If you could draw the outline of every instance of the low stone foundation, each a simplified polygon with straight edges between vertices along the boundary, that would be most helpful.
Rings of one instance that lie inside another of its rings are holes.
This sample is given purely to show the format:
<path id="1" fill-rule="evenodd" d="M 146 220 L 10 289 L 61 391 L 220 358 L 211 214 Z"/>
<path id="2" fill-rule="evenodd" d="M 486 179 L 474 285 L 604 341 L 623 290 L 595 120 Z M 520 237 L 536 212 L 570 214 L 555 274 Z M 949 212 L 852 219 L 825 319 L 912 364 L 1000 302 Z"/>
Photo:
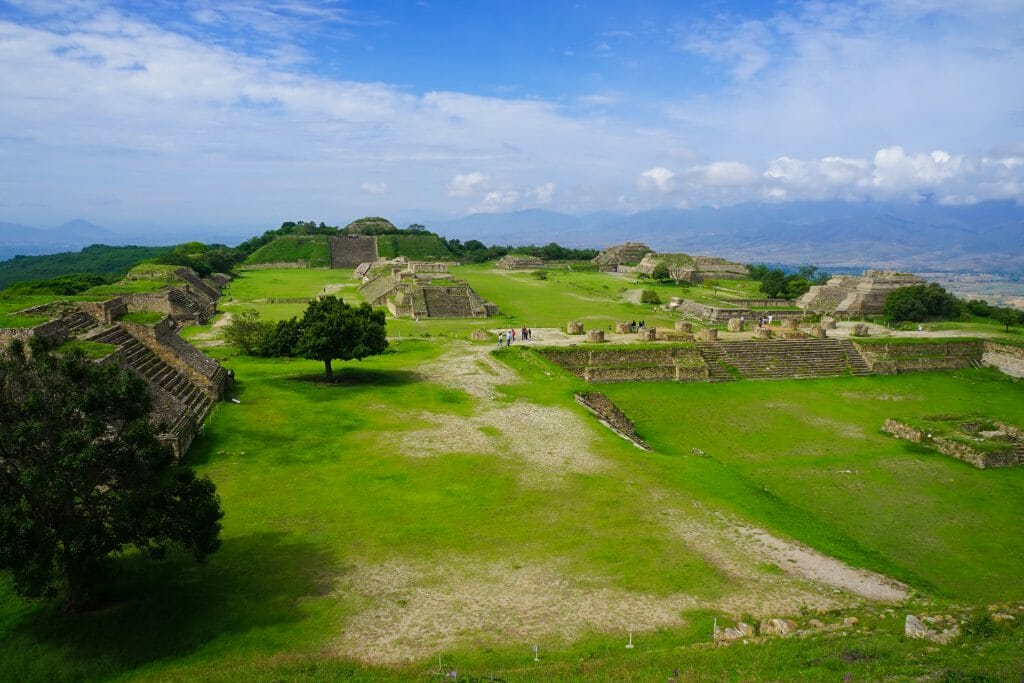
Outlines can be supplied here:
<path id="1" fill-rule="evenodd" d="M 976 340 L 936 339 L 934 341 L 916 340 L 912 343 L 880 343 L 874 342 L 854 343 L 872 371 L 879 374 L 896 374 L 909 371 L 930 371 L 959 369 L 980 365 L 983 354 L 984 342 Z"/>
<path id="2" fill-rule="evenodd" d="M 586 334 L 586 338 L 588 342 L 597 343 L 603 343 L 605 340 L 605 334 L 603 330 L 589 330 Z"/>
<path id="3" fill-rule="evenodd" d="M 649 446 L 635 434 L 635 424 L 609 399 L 604 394 L 596 392 L 575 393 L 575 400 L 596 415 L 602 423 L 637 446 L 645 450 L 650 450 Z"/>
<path id="4" fill-rule="evenodd" d="M 693 329 L 693 324 L 687 321 L 677 320 L 674 324 L 675 330 L 681 332 L 692 333 Z"/>
<path id="5" fill-rule="evenodd" d="M 897 438 L 928 446 L 944 454 L 964 461 L 980 469 L 1012 466 L 1024 463 L 1024 441 L 1021 437 L 1021 431 L 1011 426 L 997 421 L 993 421 L 996 433 L 983 432 L 973 428 L 978 426 L 969 421 L 961 425 L 958 431 L 963 437 L 977 441 L 980 446 L 974 447 L 948 436 L 934 434 L 925 428 L 921 428 L 892 419 L 887 419 L 882 430 Z M 980 445 L 986 443 L 995 444 L 995 450 L 982 450 Z M 998 443 L 993 441 L 995 433 L 1002 437 Z M 953 418 L 948 422 L 958 422 L 961 418 Z"/>
<path id="6" fill-rule="evenodd" d="M 1018 378 L 1024 378 L 1024 348 L 992 341 L 985 341 L 981 361 L 984 365 L 994 367 L 1010 377 Z"/>
<path id="7" fill-rule="evenodd" d="M 584 334 L 584 324 L 580 321 L 570 321 L 567 323 L 566 330 L 567 334 L 572 335 L 580 335 Z"/>

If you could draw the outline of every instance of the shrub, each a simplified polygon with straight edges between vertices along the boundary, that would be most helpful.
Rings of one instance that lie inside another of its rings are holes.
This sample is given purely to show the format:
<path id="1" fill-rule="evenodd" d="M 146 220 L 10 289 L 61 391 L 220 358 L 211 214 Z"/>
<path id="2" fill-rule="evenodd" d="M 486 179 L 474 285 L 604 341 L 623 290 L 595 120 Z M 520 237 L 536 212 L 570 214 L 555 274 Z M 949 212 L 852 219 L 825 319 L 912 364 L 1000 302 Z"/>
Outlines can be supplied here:
<path id="1" fill-rule="evenodd" d="M 640 299 L 641 303 L 658 305 L 662 303 L 659 294 L 653 290 L 643 290 Z"/>
<path id="2" fill-rule="evenodd" d="M 543 270 L 536 270 L 532 272 L 532 276 L 536 279 L 541 280 L 547 280 L 548 276 L 547 271 Z"/>

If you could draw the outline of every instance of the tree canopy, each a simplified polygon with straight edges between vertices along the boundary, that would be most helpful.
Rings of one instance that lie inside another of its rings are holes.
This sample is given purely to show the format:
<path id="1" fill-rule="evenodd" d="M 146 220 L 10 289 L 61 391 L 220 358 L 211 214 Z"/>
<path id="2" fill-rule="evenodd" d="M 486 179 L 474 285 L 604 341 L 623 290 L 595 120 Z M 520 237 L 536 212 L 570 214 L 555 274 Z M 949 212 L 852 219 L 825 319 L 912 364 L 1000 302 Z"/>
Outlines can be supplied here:
<path id="1" fill-rule="evenodd" d="M 387 349 L 385 311 L 373 309 L 369 304 L 363 303 L 357 306 L 351 306 L 336 296 L 325 296 L 311 301 L 298 324 L 299 333 L 294 349 L 295 355 L 324 362 L 327 379 L 333 378 L 332 360 L 346 361 L 383 353 Z"/>
<path id="2" fill-rule="evenodd" d="M 200 561 L 219 547 L 221 507 L 212 481 L 173 461 L 171 450 L 157 438 L 149 416 L 151 401 L 145 382 L 119 366 L 94 364 L 76 350 L 59 356 L 50 352 L 38 337 L 33 339 L 31 353 L 18 341 L 0 354 L 0 569 L 12 572 L 16 591 L 25 596 L 53 596 L 65 590 L 69 608 L 82 605 L 111 555 L 132 546 L 155 558 L 161 558 L 170 544 L 186 548 Z"/>
<path id="3" fill-rule="evenodd" d="M 931 283 L 898 288 L 888 294 L 883 307 L 883 315 L 891 322 L 899 322 L 906 321 L 919 322 L 931 319 L 948 319 L 958 315 L 962 304 L 956 297 L 935 282 Z"/>

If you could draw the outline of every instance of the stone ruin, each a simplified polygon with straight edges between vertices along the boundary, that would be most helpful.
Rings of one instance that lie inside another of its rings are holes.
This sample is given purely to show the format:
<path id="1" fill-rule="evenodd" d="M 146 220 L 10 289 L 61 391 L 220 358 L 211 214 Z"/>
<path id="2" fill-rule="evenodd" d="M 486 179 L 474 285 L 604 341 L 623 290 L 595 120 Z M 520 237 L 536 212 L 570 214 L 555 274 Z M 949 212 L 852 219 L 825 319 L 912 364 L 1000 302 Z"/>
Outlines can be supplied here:
<path id="1" fill-rule="evenodd" d="M 19 312 L 31 316 L 47 315 L 51 320 L 29 328 L 0 329 L 0 343 L 6 344 L 15 339 L 43 336 L 58 348 L 63 344 L 76 341 L 94 342 L 108 345 L 110 351 L 95 362 L 120 365 L 145 381 L 152 395 L 153 405 L 150 420 L 159 427 L 158 438 L 170 447 L 175 458 L 179 459 L 185 454 L 216 402 L 221 398 L 228 383 L 227 373 L 219 363 L 196 349 L 178 335 L 181 321 L 205 322 L 214 313 L 220 288 L 230 279 L 222 275 L 205 281 L 187 267 L 174 272 L 182 284 L 169 286 L 160 292 L 130 293 L 99 302 L 78 302 L 56 301 Z M 163 314 L 165 318 L 153 325 L 137 324 L 120 319 L 125 313 L 151 311 Z"/>
<path id="2" fill-rule="evenodd" d="M 342 236 L 328 236 L 330 259 L 330 265 L 331 269 L 344 268 L 355 268 L 365 262 L 375 262 L 378 258 L 377 237 L 372 235 L 351 234 Z"/>
<path id="3" fill-rule="evenodd" d="M 674 280 L 695 284 L 711 279 L 740 280 L 750 277 L 744 265 L 716 257 L 700 256 L 692 256 L 681 253 L 648 253 L 642 258 L 635 271 L 650 276 L 661 262 L 666 264 L 670 275 Z"/>
<path id="4" fill-rule="evenodd" d="M 393 316 L 416 318 L 471 318 L 490 317 L 498 314 L 498 306 L 483 299 L 464 281 L 456 279 L 448 271 L 448 264 L 433 262 L 409 262 L 402 258 L 378 264 L 365 270 L 359 291 L 365 300 L 374 306 L 385 306 Z"/>
<path id="5" fill-rule="evenodd" d="M 649 445 L 637 436 L 634 423 L 605 395 L 599 392 L 582 392 L 574 395 L 576 401 L 599 418 L 602 423 L 643 450 L 651 450 Z"/>
<path id="6" fill-rule="evenodd" d="M 1024 431 L 1005 423 L 976 416 L 960 416 L 950 415 L 921 420 L 919 424 L 910 424 L 892 419 L 887 419 L 883 426 L 883 431 L 897 438 L 924 445 L 944 454 L 964 461 L 979 469 L 1013 466 L 1024 463 Z"/>
<path id="7" fill-rule="evenodd" d="M 651 250 L 647 245 L 639 242 L 627 242 L 622 244 L 610 247 L 602 251 L 592 259 L 592 263 L 596 265 L 600 271 L 618 271 L 628 268 L 636 267 Z"/>
<path id="8" fill-rule="evenodd" d="M 821 313 L 850 316 L 876 315 L 882 313 L 886 298 L 890 292 L 902 287 L 925 284 L 926 280 L 916 275 L 900 273 L 894 271 L 868 270 L 861 276 L 842 275 L 833 277 L 824 285 L 815 285 L 796 301 L 796 305 L 805 310 Z"/>
<path id="9" fill-rule="evenodd" d="M 508 270 L 533 269 L 544 268 L 546 265 L 542 258 L 525 255 L 508 254 L 496 262 L 496 267 Z"/>

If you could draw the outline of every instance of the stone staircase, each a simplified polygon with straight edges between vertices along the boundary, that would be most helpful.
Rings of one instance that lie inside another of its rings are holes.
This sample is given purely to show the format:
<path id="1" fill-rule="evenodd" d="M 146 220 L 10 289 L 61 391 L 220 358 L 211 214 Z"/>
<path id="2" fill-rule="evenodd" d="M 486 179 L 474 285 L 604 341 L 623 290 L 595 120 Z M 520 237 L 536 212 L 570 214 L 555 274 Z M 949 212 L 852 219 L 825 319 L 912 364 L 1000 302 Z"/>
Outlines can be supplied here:
<path id="1" fill-rule="evenodd" d="M 707 363 L 710 381 L 728 381 L 738 379 L 788 379 L 872 374 L 867 364 L 849 340 L 824 339 L 820 340 L 778 340 L 698 343 L 697 347 Z"/>
<path id="2" fill-rule="evenodd" d="M 213 404 L 211 397 L 185 375 L 162 359 L 147 346 L 140 342 L 119 325 L 115 325 L 89 336 L 89 340 L 116 345 L 122 352 L 122 359 L 127 366 L 150 383 L 160 388 L 175 399 L 183 408 L 183 416 L 198 423 L 207 415 Z"/>
<path id="3" fill-rule="evenodd" d="M 203 305 L 195 298 L 187 295 L 179 289 L 172 288 L 168 290 L 168 298 L 170 302 L 184 309 L 199 322 L 204 322 L 212 316 L 213 312 L 212 307 Z"/>
<path id="4" fill-rule="evenodd" d="M 77 309 L 60 318 L 64 323 L 69 337 L 76 337 L 84 334 L 100 326 L 99 321 L 84 311 Z"/>
<path id="5" fill-rule="evenodd" d="M 429 317 L 436 318 L 462 318 L 474 316 L 470 300 L 464 288 L 448 287 L 435 287 L 430 286 L 421 288 Z"/>

